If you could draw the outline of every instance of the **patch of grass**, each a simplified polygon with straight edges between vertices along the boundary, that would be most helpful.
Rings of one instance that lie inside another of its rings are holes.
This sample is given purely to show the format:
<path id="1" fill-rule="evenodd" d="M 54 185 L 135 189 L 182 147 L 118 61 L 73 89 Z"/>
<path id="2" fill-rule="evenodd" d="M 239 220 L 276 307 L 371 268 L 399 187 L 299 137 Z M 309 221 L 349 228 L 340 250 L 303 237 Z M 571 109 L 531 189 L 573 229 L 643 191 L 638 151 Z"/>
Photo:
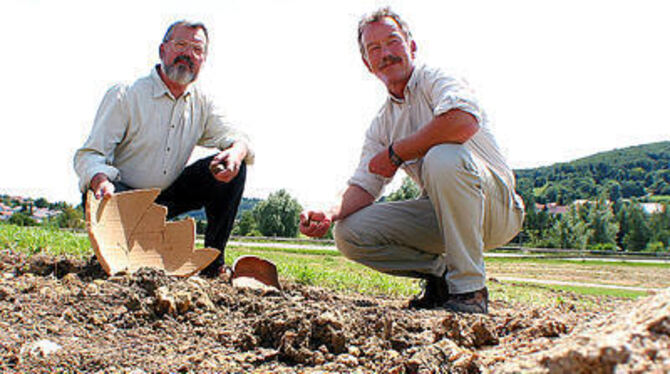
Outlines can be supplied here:
<path id="1" fill-rule="evenodd" d="M 256 250 L 264 252 L 286 253 L 293 254 L 307 254 L 311 255 L 334 256 L 341 256 L 340 252 L 327 249 L 312 249 L 290 248 L 254 246 L 254 247 L 239 246 L 233 245 L 227 245 L 226 250 L 233 248 L 238 249 L 245 249 Z"/>
<path id="2" fill-rule="evenodd" d="M 42 252 L 53 255 L 59 255 L 66 254 L 82 258 L 92 255 L 92 252 L 88 237 L 52 228 L 36 227 L 23 227 L 6 224 L 0 224 L 0 249 L 8 249 L 12 251 L 27 253 L 31 255 L 40 252 Z"/>
<path id="3" fill-rule="evenodd" d="M 334 243 L 321 240 L 312 239 L 306 238 L 307 239 L 296 238 L 296 240 L 278 240 L 264 239 L 256 237 L 242 237 L 238 236 L 234 238 L 231 238 L 231 241 L 245 242 L 258 243 L 264 243 L 297 244 L 301 245 L 322 246 L 332 246 Z"/>
<path id="4" fill-rule="evenodd" d="M 637 267 L 660 268 L 670 268 L 670 263 L 632 262 L 636 260 L 626 259 L 622 259 L 622 262 L 615 261 L 595 260 L 572 260 L 548 258 L 532 258 L 526 257 L 522 258 L 508 257 L 486 257 L 486 263 L 536 263 L 550 265 L 563 265 L 567 264 L 574 265 L 591 265 L 610 266 Z"/>
<path id="5" fill-rule="evenodd" d="M 524 282 L 489 282 L 488 286 L 492 299 L 510 302 L 523 303 L 535 306 L 545 306 L 554 307 L 563 304 L 570 303 L 581 309 L 591 310 L 601 308 L 602 298 L 611 299 L 624 299 L 625 302 L 649 295 L 647 292 L 593 287 L 568 286 L 560 285 L 547 285 Z"/>

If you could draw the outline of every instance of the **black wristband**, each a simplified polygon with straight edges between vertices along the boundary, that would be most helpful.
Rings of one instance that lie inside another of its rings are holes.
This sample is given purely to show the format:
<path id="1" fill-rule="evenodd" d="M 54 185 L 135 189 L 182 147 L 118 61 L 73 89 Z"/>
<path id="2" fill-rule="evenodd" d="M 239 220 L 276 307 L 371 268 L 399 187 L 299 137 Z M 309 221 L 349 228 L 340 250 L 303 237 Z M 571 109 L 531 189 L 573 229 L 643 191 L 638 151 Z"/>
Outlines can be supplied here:
<path id="1" fill-rule="evenodd" d="M 392 163 L 397 167 L 398 167 L 404 163 L 404 161 L 394 152 L 393 147 L 393 143 L 391 143 L 388 148 L 389 157 Z"/>

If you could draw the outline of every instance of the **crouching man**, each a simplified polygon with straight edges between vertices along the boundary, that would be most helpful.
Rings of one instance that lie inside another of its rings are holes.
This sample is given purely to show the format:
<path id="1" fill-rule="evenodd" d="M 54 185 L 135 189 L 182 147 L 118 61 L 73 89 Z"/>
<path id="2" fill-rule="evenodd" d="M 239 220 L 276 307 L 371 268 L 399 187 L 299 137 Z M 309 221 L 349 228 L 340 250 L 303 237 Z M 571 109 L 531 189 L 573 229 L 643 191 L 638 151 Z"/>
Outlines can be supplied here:
<path id="1" fill-rule="evenodd" d="M 515 179 L 490 131 L 486 116 L 464 82 L 442 71 L 415 62 L 417 47 L 406 23 L 394 12 L 384 8 L 364 17 L 358 26 L 358 41 L 364 65 L 386 86 L 389 96 L 367 131 L 359 166 L 350 180 L 339 205 L 328 211 L 308 211 L 302 213 L 300 231 L 309 236 L 318 237 L 326 233 L 331 223 L 336 222 L 334 231 L 337 248 L 348 258 L 385 273 L 425 279 L 423 293 L 409 302 L 411 308 L 444 308 L 455 312 L 488 313 L 488 293 L 485 283 L 485 268 L 483 251 L 503 245 L 513 238 L 521 229 L 524 213 L 522 200 L 515 192 Z M 401 167 L 423 190 L 423 197 L 412 201 L 376 203 L 384 187 Z"/>
<path id="2" fill-rule="evenodd" d="M 92 190 L 98 199 L 120 191 L 144 188 L 160 188 L 161 192 L 155 202 L 168 208 L 168 218 L 204 207 L 207 220 L 204 246 L 219 249 L 222 254 L 201 273 L 210 277 L 218 276 L 224 264 L 224 251 L 244 189 L 247 165 L 253 162 L 253 155 L 246 137 L 225 120 L 208 96 L 193 84 L 206 60 L 209 43 L 208 31 L 203 24 L 184 21 L 177 21 L 169 27 L 159 48 L 160 63 L 153 68 L 148 76 L 141 78 L 130 85 L 116 85 L 107 92 L 98 110 L 90 136 L 74 156 L 74 166 L 80 180 L 79 185 L 84 197 L 87 190 Z M 187 163 L 196 145 L 220 149 L 218 154 L 202 159 L 187 167 Z"/>

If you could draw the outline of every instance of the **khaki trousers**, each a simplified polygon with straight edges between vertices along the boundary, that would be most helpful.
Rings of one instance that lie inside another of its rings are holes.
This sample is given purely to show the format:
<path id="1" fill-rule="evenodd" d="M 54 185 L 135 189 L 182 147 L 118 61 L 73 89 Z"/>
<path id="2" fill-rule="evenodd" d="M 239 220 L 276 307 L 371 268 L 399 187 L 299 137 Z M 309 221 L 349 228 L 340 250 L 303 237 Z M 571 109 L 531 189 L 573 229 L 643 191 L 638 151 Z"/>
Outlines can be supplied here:
<path id="1" fill-rule="evenodd" d="M 395 275 L 421 277 L 425 274 L 445 275 L 450 293 L 463 293 L 477 290 L 485 287 L 485 268 L 482 251 L 504 245 L 521 230 L 524 215 L 523 204 L 512 186 L 508 186 L 463 145 L 443 144 L 434 147 L 424 156 L 422 170 L 424 188 L 427 196 L 416 200 L 373 204 L 336 223 L 334 231 L 337 248 L 348 258 L 382 272 Z"/>

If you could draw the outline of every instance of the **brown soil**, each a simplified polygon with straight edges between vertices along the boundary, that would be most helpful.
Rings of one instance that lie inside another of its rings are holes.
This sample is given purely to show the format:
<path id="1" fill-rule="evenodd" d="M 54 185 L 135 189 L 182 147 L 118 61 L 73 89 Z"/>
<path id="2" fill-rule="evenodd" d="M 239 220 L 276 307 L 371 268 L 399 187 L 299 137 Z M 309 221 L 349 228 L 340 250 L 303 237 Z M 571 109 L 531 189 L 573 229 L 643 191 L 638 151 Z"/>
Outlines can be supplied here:
<path id="1" fill-rule="evenodd" d="M 562 292 L 562 304 L 552 308 L 539 308 L 493 300 L 487 316 L 453 314 L 442 310 L 415 311 L 404 308 L 405 300 L 341 294 L 328 290 L 285 282 L 282 292 L 264 292 L 233 288 L 225 279 L 173 278 L 151 269 L 141 269 L 133 275 L 107 277 L 96 263 L 37 255 L 30 258 L 2 251 L 0 258 L 0 373 L 52 373 L 56 372 L 117 373 L 227 372 L 236 373 L 324 373 L 466 373 L 493 372 L 638 373 L 670 371 L 670 290 L 632 303 L 605 297 L 592 299 L 601 309 L 597 311 L 585 311 L 570 302 L 578 296 Z"/>

